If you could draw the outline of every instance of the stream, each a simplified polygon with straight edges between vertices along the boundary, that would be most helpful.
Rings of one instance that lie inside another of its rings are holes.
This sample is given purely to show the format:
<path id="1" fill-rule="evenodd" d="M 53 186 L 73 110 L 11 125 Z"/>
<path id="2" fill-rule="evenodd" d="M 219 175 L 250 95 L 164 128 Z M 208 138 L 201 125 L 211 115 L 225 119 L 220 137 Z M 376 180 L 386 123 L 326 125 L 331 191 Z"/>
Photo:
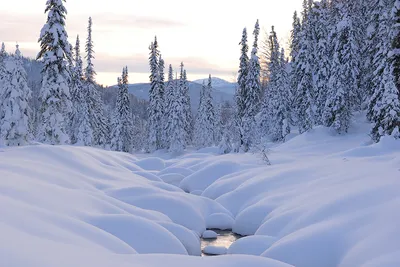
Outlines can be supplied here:
<path id="1" fill-rule="evenodd" d="M 203 249 L 208 246 L 216 246 L 229 248 L 231 244 L 237 240 L 243 236 L 241 236 L 236 234 L 229 230 L 224 230 L 210 229 L 213 231 L 217 233 L 218 237 L 215 239 L 205 239 L 201 238 L 201 246 L 202 256 L 215 256 L 203 253 Z"/>

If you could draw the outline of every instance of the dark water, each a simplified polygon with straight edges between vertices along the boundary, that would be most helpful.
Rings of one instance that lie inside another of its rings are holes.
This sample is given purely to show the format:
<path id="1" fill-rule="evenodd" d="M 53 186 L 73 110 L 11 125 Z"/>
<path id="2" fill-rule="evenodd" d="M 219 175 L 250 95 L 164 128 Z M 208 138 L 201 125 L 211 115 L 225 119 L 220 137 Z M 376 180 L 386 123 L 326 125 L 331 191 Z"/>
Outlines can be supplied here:
<path id="1" fill-rule="evenodd" d="M 231 244 L 237 240 L 238 239 L 242 237 L 242 236 L 236 234 L 229 230 L 220 230 L 210 229 L 213 231 L 217 233 L 218 237 L 215 239 L 201 239 L 201 250 L 203 251 L 204 248 L 210 245 L 213 246 L 219 246 L 229 248 Z M 202 256 L 213 256 L 206 254 L 202 253 Z"/>

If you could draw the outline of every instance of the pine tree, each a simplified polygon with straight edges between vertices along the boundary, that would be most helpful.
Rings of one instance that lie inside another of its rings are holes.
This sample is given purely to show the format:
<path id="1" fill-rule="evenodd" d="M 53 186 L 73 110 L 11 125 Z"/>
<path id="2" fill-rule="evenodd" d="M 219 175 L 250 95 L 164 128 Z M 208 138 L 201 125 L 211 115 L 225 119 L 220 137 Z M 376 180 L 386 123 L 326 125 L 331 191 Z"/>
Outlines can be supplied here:
<path id="1" fill-rule="evenodd" d="M 88 107 L 90 120 L 90 124 L 92 129 L 93 135 L 93 145 L 104 147 L 109 141 L 109 134 L 110 130 L 104 112 L 103 104 L 100 93 L 95 81 L 95 77 L 96 73 L 94 69 L 94 65 L 92 61 L 94 58 L 94 44 L 92 38 L 92 20 L 89 16 L 88 27 L 88 37 L 87 37 L 85 50 L 86 54 L 85 58 L 87 62 L 87 65 L 85 69 L 85 83 L 84 85 L 86 89 L 86 100 Z"/>
<path id="2" fill-rule="evenodd" d="M 245 112 L 245 100 L 247 96 L 246 85 L 246 80 L 248 73 L 249 61 L 248 52 L 249 48 L 247 42 L 247 31 L 245 27 L 243 30 L 241 42 L 238 44 L 241 45 L 241 52 L 237 83 L 238 83 L 235 95 L 236 112 L 235 119 L 236 125 L 239 130 L 240 147 L 244 145 L 244 136 L 245 136 L 243 124 L 243 119 Z"/>
<path id="3" fill-rule="evenodd" d="M 265 136 L 269 135 L 273 141 L 283 141 L 286 135 L 290 133 L 289 118 L 289 102 L 287 98 L 289 91 L 289 82 L 288 75 L 286 71 L 286 61 L 284 55 L 284 49 L 280 50 L 278 39 L 273 26 L 269 38 L 269 42 L 268 47 L 270 48 L 268 62 L 269 76 L 268 81 L 267 92 L 264 97 L 262 109 L 260 114 L 261 118 L 261 135 L 265 137 Z"/>
<path id="4" fill-rule="evenodd" d="M 254 42 L 249 63 L 245 86 L 246 96 L 244 100 L 244 113 L 242 121 L 243 127 L 243 149 L 246 153 L 255 141 L 254 139 L 255 121 L 255 116 L 259 110 L 261 90 L 260 75 L 260 66 L 259 59 L 257 55 L 258 49 L 259 24 L 257 20 L 253 34 L 254 36 Z"/>
<path id="5" fill-rule="evenodd" d="M 169 148 L 171 140 L 170 139 L 172 131 L 172 123 L 171 125 L 172 117 L 173 99 L 174 98 L 175 82 L 173 76 L 173 72 L 172 65 L 169 65 L 168 78 L 168 80 L 165 93 L 165 117 L 164 121 L 165 121 L 164 127 L 165 139 L 165 148 Z"/>
<path id="6" fill-rule="evenodd" d="M 290 39 L 290 60 L 291 58 L 290 67 L 290 73 L 289 77 L 290 81 L 290 88 L 289 86 L 290 91 L 288 97 L 289 104 L 291 109 L 293 110 L 296 103 L 296 96 L 298 95 L 297 91 L 299 82 L 299 77 L 298 70 L 299 72 L 298 61 L 298 55 L 300 50 L 301 26 L 301 22 L 295 10 L 293 17 L 292 27 Z M 290 124 L 297 124 L 296 114 L 290 113 Z"/>
<path id="7" fill-rule="evenodd" d="M 335 38 L 334 40 L 335 44 L 331 73 L 328 85 L 328 95 L 324 113 L 323 116 L 324 124 L 328 127 L 332 127 L 339 133 L 346 133 L 349 127 L 351 116 L 352 107 L 351 103 L 351 92 L 354 92 L 355 81 L 352 72 L 352 54 L 351 47 L 352 45 L 350 37 L 351 20 L 347 9 L 341 5 L 341 21 L 337 24 Z"/>
<path id="8" fill-rule="evenodd" d="M 297 58 L 297 62 L 295 72 L 297 82 L 298 80 L 295 99 L 296 117 L 300 133 L 304 133 L 312 128 L 314 123 L 314 105 L 313 100 L 315 91 L 313 77 L 313 65 L 314 60 L 313 56 L 312 37 L 311 33 L 312 29 L 311 20 L 309 19 L 310 13 L 310 5 L 308 1 L 304 0 L 302 16 L 303 17 L 302 28 L 300 34 L 300 49 Z"/>
<path id="9" fill-rule="evenodd" d="M 12 65 L 10 68 L 10 74 L 4 85 L 2 100 L 0 110 L 2 110 L 0 118 L 0 125 L 1 139 L 5 140 L 5 144 L 11 146 L 20 146 L 27 143 L 29 135 L 29 121 L 30 109 L 28 105 L 29 98 L 31 97 L 31 91 L 27 83 L 27 75 L 23 65 L 21 54 L 17 44 L 15 54 L 12 58 Z"/>
<path id="10" fill-rule="evenodd" d="M 69 138 L 67 134 L 67 121 L 71 108 L 69 82 L 70 78 L 68 69 L 67 62 L 71 60 L 71 47 L 68 41 L 68 36 L 65 30 L 65 17 L 67 12 L 63 4 L 64 0 L 47 0 L 45 12 L 48 12 L 47 22 L 42 28 L 39 40 L 41 48 L 37 58 L 43 60 L 42 81 L 42 86 L 40 94 L 41 103 L 40 118 L 39 140 L 46 143 L 53 144 L 65 144 L 69 142 Z"/>
<path id="11" fill-rule="evenodd" d="M 182 96 L 181 96 L 183 112 L 184 120 L 184 126 L 185 144 L 186 146 L 191 144 L 192 142 L 193 129 L 192 128 L 192 116 L 191 105 L 190 101 L 189 88 L 186 71 L 184 67 L 183 61 L 180 66 L 179 92 Z"/>
<path id="12" fill-rule="evenodd" d="M 316 108 L 315 115 L 315 125 L 323 125 L 323 115 L 327 98 L 327 93 L 328 89 L 327 86 L 330 75 L 331 63 L 330 48 L 328 39 L 331 28 L 329 21 L 329 8 L 327 0 L 324 0 L 320 2 L 316 2 L 313 11 L 313 17 L 314 21 L 313 25 L 316 25 L 316 29 L 314 31 L 314 44 L 315 46 L 314 51 L 316 52 L 315 73 L 314 80 L 315 78 L 315 103 L 316 101 L 315 108 Z"/>
<path id="13" fill-rule="evenodd" d="M 169 140 L 169 151 L 179 153 L 183 151 L 186 146 L 185 121 L 184 102 L 185 104 L 184 96 L 181 91 L 181 80 L 178 85 L 178 78 L 174 83 L 173 95 L 171 103 L 171 110 L 168 123 L 169 123 L 168 132 L 170 136 Z"/>
<path id="14" fill-rule="evenodd" d="M 197 148 L 202 148 L 206 146 L 205 144 L 207 141 L 208 136 L 205 135 L 204 127 L 206 118 L 205 103 L 205 96 L 206 86 L 204 80 L 200 92 L 200 96 L 198 110 L 196 116 L 194 134 L 194 144 L 195 144 Z"/>
<path id="15" fill-rule="evenodd" d="M 94 65 L 92 61 L 94 58 L 95 60 L 94 53 L 94 44 L 92 38 L 92 25 L 93 25 L 91 16 L 90 18 L 89 16 L 88 23 L 88 28 L 87 26 L 88 33 L 85 50 L 86 54 L 85 58 L 87 62 L 87 65 L 85 69 L 85 75 L 86 81 L 87 81 L 94 84 L 95 82 L 95 77 L 96 73 L 94 69 Z"/>
<path id="16" fill-rule="evenodd" d="M 151 73 L 150 78 L 151 85 L 149 93 L 149 106 L 148 110 L 149 116 L 148 133 L 148 148 L 149 152 L 153 152 L 156 150 L 164 148 L 163 139 L 164 141 L 163 133 L 164 125 L 163 127 L 164 117 L 164 98 L 163 94 L 164 86 L 160 86 L 162 82 L 160 76 L 160 65 L 159 61 L 160 53 L 158 49 L 158 45 L 157 38 L 153 41 L 149 47 L 150 51 L 150 55 L 149 59 L 150 69 Z"/>
<path id="17" fill-rule="evenodd" d="M 111 149 L 117 151 L 127 152 L 131 152 L 133 148 L 133 127 L 130 107 L 130 103 L 128 89 L 128 71 L 127 67 L 125 67 L 122 74 L 122 78 L 118 78 L 118 92 L 116 105 L 112 127 Z"/>
<path id="18" fill-rule="evenodd" d="M 8 77 L 8 72 L 6 68 L 6 64 L 7 54 L 5 50 L 5 46 L 4 43 L 2 43 L 0 51 L 0 101 L 3 94 L 3 84 L 6 80 Z M 1 110 L 0 112 L 1 114 Z"/>
<path id="19" fill-rule="evenodd" d="M 200 95 L 200 101 L 196 119 L 195 126 L 194 138 L 196 146 L 200 148 L 212 146 L 214 142 L 213 137 L 214 139 L 215 119 L 215 114 L 211 92 L 212 92 L 212 80 L 210 74 L 207 86 L 203 83 L 202 89 Z"/>
<path id="20" fill-rule="evenodd" d="M 383 79 L 384 70 L 386 66 L 387 58 L 390 48 L 390 42 L 388 36 L 389 36 L 390 18 L 391 5 L 389 6 L 385 0 L 377 0 L 372 2 L 372 4 L 376 4 L 375 11 L 372 12 L 372 18 L 377 20 L 370 27 L 372 29 L 369 46 L 370 51 L 373 56 L 372 61 L 372 70 L 371 85 L 367 88 L 369 96 L 367 118 L 371 121 L 377 121 L 375 108 L 382 96 L 383 90 L 376 89 L 381 87 L 381 82 Z M 371 27 L 375 26 L 375 28 Z"/>
<path id="21" fill-rule="evenodd" d="M 80 53 L 80 44 L 79 35 L 77 37 L 75 48 L 75 66 L 72 70 L 72 81 L 71 100 L 73 105 L 71 121 L 71 143 L 80 145 L 89 146 L 93 145 L 93 132 L 92 127 L 90 123 L 90 114 L 88 105 L 87 100 L 86 89 L 84 85 L 83 74 L 83 66 L 82 59 Z"/>
<path id="22" fill-rule="evenodd" d="M 378 142 L 383 135 L 391 135 L 396 138 L 400 138 L 400 57 L 400 0 L 395 0 L 391 13 L 389 38 L 391 42 L 391 49 L 388 54 L 388 58 L 385 63 L 385 67 L 382 80 L 376 94 L 376 103 L 373 109 L 374 115 L 374 126 L 371 133 L 374 140 Z"/>
<path id="23" fill-rule="evenodd" d="M 165 119 L 166 113 L 165 108 L 166 110 L 165 91 L 165 64 L 164 58 L 163 60 L 160 53 L 159 62 L 159 80 L 160 84 L 159 85 L 159 89 L 162 101 L 162 118 L 161 120 L 162 124 L 160 128 L 161 133 L 162 137 L 161 142 L 161 146 L 162 148 L 166 148 L 167 138 L 164 131 L 165 127 Z"/>

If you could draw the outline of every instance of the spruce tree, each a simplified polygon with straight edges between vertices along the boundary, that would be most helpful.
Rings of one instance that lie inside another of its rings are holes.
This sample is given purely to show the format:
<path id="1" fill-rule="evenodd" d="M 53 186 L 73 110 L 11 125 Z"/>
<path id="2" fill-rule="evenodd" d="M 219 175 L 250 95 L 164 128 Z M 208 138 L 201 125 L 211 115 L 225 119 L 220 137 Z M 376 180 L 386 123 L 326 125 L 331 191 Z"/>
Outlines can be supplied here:
<path id="1" fill-rule="evenodd" d="M 185 101 L 184 96 L 181 91 L 181 80 L 178 85 L 178 80 L 177 78 L 175 82 L 174 82 L 170 114 L 168 123 L 169 123 L 168 131 L 169 137 L 169 151 L 179 153 L 183 151 L 186 147 L 185 119 L 184 106 Z"/>
<path id="2" fill-rule="evenodd" d="M 179 92 L 181 95 L 182 104 L 184 120 L 184 126 L 185 144 L 186 146 L 191 144 L 192 142 L 192 137 L 193 133 L 191 104 L 190 101 L 189 88 L 186 71 L 184 68 L 184 66 L 183 62 L 181 62 L 180 69 L 179 88 Z"/>
<path id="3" fill-rule="evenodd" d="M 92 127 L 90 121 L 90 115 L 89 108 L 87 100 L 87 93 L 84 84 L 83 66 L 82 59 L 80 53 L 80 44 L 79 35 L 77 38 L 75 48 L 75 65 L 72 71 L 72 83 L 71 98 L 73 105 L 71 121 L 71 143 L 80 145 L 89 146 L 93 145 L 93 132 Z"/>
<path id="4" fill-rule="evenodd" d="M 356 83 L 352 74 L 353 62 L 351 49 L 352 43 L 350 37 L 351 20 L 347 9 L 342 5 L 340 5 L 341 21 L 337 24 L 336 29 L 337 33 L 335 34 L 336 38 L 334 39 L 335 45 L 330 79 L 328 83 L 328 93 L 327 100 L 323 117 L 324 123 L 327 127 L 331 127 L 339 133 L 346 133 L 349 127 L 352 111 L 351 93 L 357 90 L 354 88 Z"/>
<path id="5" fill-rule="evenodd" d="M 168 81 L 166 86 L 165 95 L 165 117 L 164 122 L 165 122 L 164 126 L 165 140 L 165 148 L 169 148 L 172 129 L 172 123 L 171 125 L 172 117 L 171 119 L 172 114 L 172 110 L 173 106 L 172 105 L 174 99 L 175 82 L 173 76 L 173 72 L 172 65 L 169 65 L 168 77 Z"/>
<path id="6" fill-rule="evenodd" d="M 292 27 L 290 39 L 290 71 L 289 76 L 290 82 L 288 99 L 290 107 L 293 111 L 296 103 L 296 99 L 299 80 L 298 55 L 300 50 L 301 26 L 301 22 L 296 11 L 295 10 L 293 17 Z M 290 113 L 290 123 L 294 125 L 297 124 L 297 119 L 295 113 Z"/>
<path id="7" fill-rule="evenodd" d="M 289 118 L 289 101 L 287 97 L 289 94 L 289 82 L 288 75 L 286 71 L 286 62 L 283 48 L 281 51 L 276 33 L 273 26 L 272 30 L 269 36 L 269 42 L 268 47 L 270 48 L 268 62 L 269 76 L 268 78 L 269 82 L 267 88 L 267 92 L 264 97 L 262 109 L 260 114 L 261 118 L 261 134 L 263 137 L 270 136 L 273 141 L 282 141 L 285 139 L 286 135 L 290 133 Z"/>
<path id="8" fill-rule="evenodd" d="M 242 149 L 247 153 L 255 141 L 254 138 L 254 132 L 256 124 L 255 121 L 255 115 L 259 112 L 261 90 L 260 75 L 260 66 L 259 59 L 257 55 L 258 49 L 259 24 L 258 19 L 253 32 L 254 38 L 253 48 L 251 53 L 245 85 L 246 97 L 244 100 L 244 113 L 242 121 L 243 127 L 243 145 Z"/>
<path id="9" fill-rule="evenodd" d="M 300 34 L 300 48 L 297 57 L 297 62 L 295 72 L 297 77 L 296 78 L 298 82 L 296 91 L 295 102 L 295 106 L 296 118 L 300 133 L 304 133 L 312 128 L 314 123 L 314 93 L 315 91 L 313 77 L 313 65 L 314 60 L 313 56 L 312 35 L 312 27 L 310 18 L 310 6 L 308 1 L 304 0 L 302 16 L 303 17 L 302 24 L 302 28 Z"/>
<path id="10" fill-rule="evenodd" d="M 104 105 L 102 101 L 100 92 L 97 85 L 95 81 L 95 77 L 96 73 L 94 69 L 93 58 L 94 60 L 94 43 L 92 39 L 92 20 L 89 16 L 88 25 L 88 33 L 85 50 L 86 54 L 85 58 L 87 64 L 85 70 L 85 75 L 86 101 L 88 105 L 89 114 L 90 120 L 90 124 L 92 129 L 93 135 L 93 145 L 104 147 L 109 141 L 109 126 L 106 118 L 104 114 Z"/>
<path id="11" fill-rule="evenodd" d="M 160 53 L 158 49 L 158 45 L 157 38 L 153 41 L 149 47 L 150 51 L 149 62 L 151 72 L 150 77 L 151 86 L 149 92 L 149 103 L 148 112 L 149 116 L 148 127 L 148 148 L 149 152 L 153 152 L 164 147 L 163 142 L 164 138 L 163 135 L 164 125 L 163 127 L 164 117 L 164 98 L 163 93 L 164 88 L 161 84 L 160 73 L 160 65 L 159 61 Z"/>
<path id="12" fill-rule="evenodd" d="M 71 60 L 71 47 L 68 41 L 68 36 L 65 30 L 65 20 L 67 12 L 63 4 L 64 0 L 47 0 L 45 11 L 48 15 L 46 24 L 42 28 L 39 40 L 41 49 L 37 57 L 38 60 L 42 60 L 43 64 L 42 76 L 42 86 L 40 94 L 41 105 L 40 112 L 40 119 L 39 140 L 46 143 L 53 144 L 64 144 L 69 143 L 69 137 L 67 133 L 67 122 L 71 108 L 69 82 L 70 78 L 68 69 L 67 62 Z"/>
<path id="13" fill-rule="evenodd" d="M 118 78 L 118 92 L 117 99 L 112 126 L 111 143 L 111 149 L 115 151 L 131 152 L 133 148 L 133 128 L 128 89 L 128 70 L 126 66 L 122 73 L 122 78 Z"/>
<path id="14" fill-rule="evenodd" d="M 314 31 L 314 43 L 315 47 L 314 50 L 316 54 L 315 71 L 314 77 L 315 81 L 315 124 L 318 125 L 323 125 L 323 115 L 327 98 L 327 94 L 328 88 L 327 89 L 328 81 L 330 76 L 331 62 L 329 41 L 328 37 L 331 30 L 331 26 L 329 22 L 329 8 L 327 0 L 323 0 L 320 2 L 315 4 L 313 11 L 314 16 L 313 17 L 314 21 L 313 25 L 316 25 L 316 29 Z"/>
<path id="15" fill-rule="evenodd" d="M 211 92 L 212 92 L 212 80 L 210 75 L 209 77 L 207 87 L 203 81 L 202 89 L 200 95 L 200 101 L 195 124 L 194 140 L 195 144 L 198 148 L 208 147 L 213 145 L 214 143 L 215 118 L 215 114 Z"/>
<path id="16" fill-rule="evenodd" d="M 246 80 L 248 72 L 249 60 L 248 52 L 249 48 L 247 42 L 247 31 L 245 27 L 243 30 L 241 42 L 239 44 L 241 47 L 241 51 L 239 68 L 237 82 L 237 86 L 235 94 L 235 104 L 236 108 L 235 119 L 235 123 L 239 133 L 240 146 L 243 146 L 244 142 L 244 136 L 243 119 L 245 108 L 245 101 L 247 93 L 246 88 Z"/>
<path id="17" fill-rule="evenodd" d="M 31 96 L 31 92 L 27 82 L 27 75 L 23 65 L 21 54 L 17 44 L 15 54 L 11 59 L 11 66 L 9 70 L 10 73 L 4 84 L 4 86 L 0 110 L 2 110 L 0 118 L 0 127 L 1 137 L 5 142 L 6 145 L 13 146 L 21 146 L 27 143 L 29 138 L 29 123 L 30 109 L 28 105 L 29 99 Z"/>
<path id="18" fill-rule="evenodd" d="M 382 80 L 379 87 L 376 92 L 376 103 L 373 109 L 374 125 L 371 134 L 375 141 L 379 141 L 382 136 L 387 135 L 391 135 L 396 138 L 400 138 L 400 57 L 400 1 L 396 0 L 394 3 L 393 8 L 390 14 L 390 26 L 389 39 L 391 42 L 391 48 L 386 61 L 385 62 L 385 67 Z"/>
<path id="19" fill-rule="evenodd" d="M 372 31 L 369 44 L 372 56 L 372 70 L 371 85 L 367 89 L 369 96 L 367 117 L 371 122 L 377 121 L 376 112 L 375 108 L 382 96 L 383 90 L 379 90 L 383 76 L 386 65 L 383 63 L 387 61 L 387 56 L 390 49 L 390 42 L 388 36 L 389 36 L 390 20 L 389 21 L 392 5 L 389 6 L 385 0 L 376 0 L 371 3 L 376 6 L 374 10 L 371 15 L 373 19 L 376 19 L 375 23 L 372 22 L 375 28 L 370 27 Z M 371 8 L 374 8 L 372 5 Z"/>

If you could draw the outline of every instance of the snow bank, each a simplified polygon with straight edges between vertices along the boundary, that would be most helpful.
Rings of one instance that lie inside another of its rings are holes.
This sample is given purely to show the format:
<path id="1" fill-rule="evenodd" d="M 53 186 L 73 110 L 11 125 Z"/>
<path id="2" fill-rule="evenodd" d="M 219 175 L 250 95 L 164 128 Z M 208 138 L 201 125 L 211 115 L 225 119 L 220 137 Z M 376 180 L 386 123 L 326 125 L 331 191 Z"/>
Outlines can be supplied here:
<path id="1" fill-rule="evenodd" d="M 227 253 L 230 254 L 243 254 L 259 256 L 266 250 L 275 242 L 276 242 L 276 238 L 268 236 L 265 236 L 257 235 L 255 236 L 250 236 L 241 238 L 234 242 L 229 248 Z"/>
<path id="2" fill-rule="evenodd" d="M 203 232 L 202 237 L 204 239 L 216 239 L 218 236 L 219 235 L 215 232 L 211 230 L 207 230 Z"/>
<path id="3" fill-rule="evenodd" d="M 206 222 L 207 228 L 212 229 L 216 229 L 223 230 L 232 229 L 232 227 L 234 223 L 235 222 L 233 218 L 225 213 L 215 213 L 207 217 Z"/>
<path id="4" fill-rule="evenodd" d="M 227 249 L 226 247 L 218 246 L 213 246 L 209 245 L 211 246 L 207 246 L 203 249 L 203 253 L 210 255 L 222 255 L 227 254 Z"/>

